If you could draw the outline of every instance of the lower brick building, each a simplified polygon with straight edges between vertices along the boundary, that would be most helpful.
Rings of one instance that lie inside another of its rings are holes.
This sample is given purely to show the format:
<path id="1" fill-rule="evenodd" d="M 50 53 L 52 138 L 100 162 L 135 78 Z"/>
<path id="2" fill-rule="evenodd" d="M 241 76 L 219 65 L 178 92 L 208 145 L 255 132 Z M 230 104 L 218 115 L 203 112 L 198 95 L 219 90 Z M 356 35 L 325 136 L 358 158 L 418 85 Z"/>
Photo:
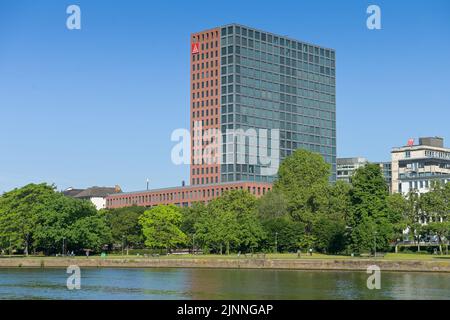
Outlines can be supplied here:
<path id="1" fill-rule="evenodd" d="M 234 190 L 246 190 L 257 197 L 264 195 L 268 191 L 272 189 L 272 183 L 254 182 L 233 182 L 229 183 L 225 183 L 201 185 L 195 185 L 174 187 L 124 193 L 115 194 L 109 195 L 106 199 L 106 208 L 118 208 L 136 205 L 150 207 L 158 205 L 162 205 L 173 204 L 179 206 L 189 206 L 196 202 L 201 202 L 206 203 L 227 191 Z"/>

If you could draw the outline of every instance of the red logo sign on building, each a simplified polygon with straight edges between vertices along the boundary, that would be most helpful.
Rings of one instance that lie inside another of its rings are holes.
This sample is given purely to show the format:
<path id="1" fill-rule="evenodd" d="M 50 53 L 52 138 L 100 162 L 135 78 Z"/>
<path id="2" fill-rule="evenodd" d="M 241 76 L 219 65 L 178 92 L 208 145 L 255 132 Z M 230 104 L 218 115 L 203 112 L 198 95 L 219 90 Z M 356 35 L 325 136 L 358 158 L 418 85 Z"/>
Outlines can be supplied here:
<path id="1" fill-rule="evenodd" d="M 196 43 L 192 43 L 191 50 L 192 54 L 198 54 L 199 52 L 199 44 L 197 41 Z"/>
<path id="2" fill-rule="evenodd" d="M 414 139 L 409 139 L 407 143 L 408 146 L 413 146 L 414 144 Z"/>

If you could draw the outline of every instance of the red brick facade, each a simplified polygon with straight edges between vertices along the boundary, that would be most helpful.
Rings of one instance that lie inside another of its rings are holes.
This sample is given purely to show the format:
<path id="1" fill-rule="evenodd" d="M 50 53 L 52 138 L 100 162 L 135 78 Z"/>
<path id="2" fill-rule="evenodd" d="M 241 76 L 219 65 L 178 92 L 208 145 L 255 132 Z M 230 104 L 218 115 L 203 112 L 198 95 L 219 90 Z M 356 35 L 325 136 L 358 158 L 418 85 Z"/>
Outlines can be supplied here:
<path id="1" fill-rule="evenodd" d="M 241 182 L 235 183 L 228 183 L 205 185 L 193 185 L 189 186 L 168 188 L 126 193 L 113 194 L 106 198 L 106 208 L 117 208 L 130 206 L 134 205 L 151 207 L 162 204 L 174 204 L 178 206 L 189 206 L 195 202 L 207 202 L 219 196 L 224 192 L 231 190 L 246 190 L 258 197 L 263 195 L 273 187 L 268 183 Z"/>
<path id="2" fill-rule="evenodd" d="M 191 35 L 191 96 L 190 100 L 191 122 L 191 154 L 190 181 L 191 185 L 207 184 L 220 182 L 220 145 L 216 138 L 207 136 L 206 132 L 220 129 L 220 29 L 216 28 Z M 211 156 L 209 162 L 203 162 L 203 155 L 205 152 Z M 201 129 L 194 130 L 194 123 L 201 124 Z M 198 48 L 198 52 L 193 52 L 194 45 Z"/>

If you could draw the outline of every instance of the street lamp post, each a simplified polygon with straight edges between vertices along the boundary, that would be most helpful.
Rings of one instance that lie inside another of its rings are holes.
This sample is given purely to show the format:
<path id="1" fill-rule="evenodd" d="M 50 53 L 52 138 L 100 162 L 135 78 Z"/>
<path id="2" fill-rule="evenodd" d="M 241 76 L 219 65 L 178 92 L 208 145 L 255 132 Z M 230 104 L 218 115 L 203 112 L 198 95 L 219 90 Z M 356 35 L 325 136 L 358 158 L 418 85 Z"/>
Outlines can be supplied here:
<path id="1" fill-rule="evenodd" d="M 374 235 L 374 256 L 376 259 L 376 236 L 377 232 L 375 230 Z"/>
<path id="2" fill-rule="evenodd" d="M 275 253 L 277 253 L 277 240 L 278 232 L 275 232 Z"/>
<path id="3" fill-rule="evenodd" d="M 62 256 L 65 256 L 65 244 L 64 246 L 65 237 L 63 237 L 62 240 Z"/>
<path id="4" fill-rule="evenodd" d="M 346 231 L 346 237 L 349 237 L 350 236 L 352 231 L 352 227 L 351 226 L 347 226 L 345 227 Z M 349 249 L 347 246 L 346 252 L 347 250 L 347 254 L 349 254 Z M 352 258 L 354 255 L 354 254 L 352 251 L 351 254 Z"/>
<path id="5" fill-rule="evenodd" d="M 124 241 L 125 237 L 123 234 L 122 239 L 122 257 L 124 254 Z"/>

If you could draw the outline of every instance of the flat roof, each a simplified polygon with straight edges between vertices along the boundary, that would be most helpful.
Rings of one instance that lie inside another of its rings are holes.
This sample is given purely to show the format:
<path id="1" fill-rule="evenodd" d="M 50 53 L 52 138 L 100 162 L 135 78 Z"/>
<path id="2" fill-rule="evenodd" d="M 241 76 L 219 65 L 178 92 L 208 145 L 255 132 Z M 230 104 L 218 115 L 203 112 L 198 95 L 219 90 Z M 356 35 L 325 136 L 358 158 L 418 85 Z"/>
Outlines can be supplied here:
<path id="1" fill-rule="evenodd" d="M 236 26 L 254 30 L 263 33 L 269 34 L 273 36 L 280 37 L 284 38 L 288 40 L 298 42 L 304 44 L 321 48 L 328 50 L 330 50 L 336 53 L 336 50 L 332 48 L 323 46 L 316 44 L 304 41 L 290 37 L 286 35 L 277 34 L 275 33 L 249 26 L 240 24 L 238 23 L 231 23 L 223 25 L 222 25 L 211 28 L 205 29 L 201 31 L 191 33 L 191 36 L 195 34 L 202 33 L 215 30 L 218 29 L 231 26 Z"/>
<path id="2" fill-rule="evenodd" d="M 145 190 L 119 193 L 114 194 L 110 194 L 108 197 L 128 195 L 146 193 L 157 192 L 178 190 L 187 190 L 195 188 L 212 188 L 224 186 L 235 185 L 253 184 L 258 185 L 273 185 L 269 182 L 243 181 L 237 181 L 235 182 L 228 182 L 209 184 L 188 185 L 182 186 L 170 187 Z"/>

